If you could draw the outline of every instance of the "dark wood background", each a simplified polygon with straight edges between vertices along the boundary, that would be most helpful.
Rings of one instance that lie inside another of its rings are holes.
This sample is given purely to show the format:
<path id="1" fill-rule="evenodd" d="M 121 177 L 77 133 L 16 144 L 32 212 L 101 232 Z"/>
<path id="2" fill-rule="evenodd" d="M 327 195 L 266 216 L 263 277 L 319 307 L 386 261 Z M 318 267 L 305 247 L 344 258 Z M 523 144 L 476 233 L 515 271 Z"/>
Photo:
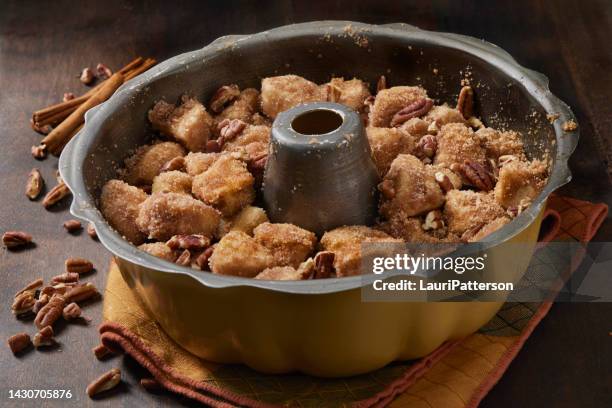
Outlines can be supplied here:
<path id="1" fill-rule="evenodd" d="M 101 245 L 84 234 L 75 237 L 64 232 L 61 225 L 69 217 L 66 204 L 48 213 L 38 202 L 29 202 L 23 195 L 24 182 L 31 167 L 39 167 L 49 184 L 54 184 L 53 173 L 58 163 L 54 157 L 38 163 L 30 157 L 29 148 L 41 138 L 29 128 L 28 120 L 33 110 L 60 100 L 64 91 L 80 93 L 85 90 L 75 77 L 82 67 L 102 62 L 117 69 L 137 55 L 152 56 L 160 60 L 188 50 L 199 48 L 221 35 L 233 33 L 250 33 L 289 23 L 321 19 L 342 19 L 373 23 L 406 22 L 427 29 L 456 32 L 484 38 L 506 49 L 522 64 L 549 76 L 552 91 L 573 107 L 580 123 L 581 141 L 571 163 L 575 179 L 561 192 L 578 198 L 612 203 L 612 188 L 610 178 L 612 104 L 608 101 L 612 92 L 612 5 L 606 0 L 558 1 L 384 1 L 233 1 L 137 3 L 119 1 L 55 2 L 14 1 L 0 2 L 0 230 L 14 229 L 30 231 L 35 237 L 36 248 L 17 253 L 0 251 L 0 329 L 3 339 L 20 330 L 32 331 L 30 324 L 15 320 L 10 311 L 10 298 L 25 283 L 39 276 L 47 278 L 62 272 L 66 256 L 80 256 L 92 259 L 100 270 L 91 277 L 100 288 L 104 288 L 104 271 L 110 257 Z M 509 369 L 483 403 L 483 407 L 612 406 L 612 304 L 555 304 Z M 95 328 L 100 321 L 101 303 L 87 307 L 85 313 L 94 320 L 89 327 L 71 325 L 59 329 L 60 347 L 44 352 L 32 351 L 16 359 L 4 345 L 0 352 L 0 405 L 40 406 L 42 401 L 21 402 L 8 400 L 8 389 L 70 389 L 74 395 L 70 402 L 43 402 L 46 406 L 75 406 L 192 405 L 189 401 L 167 394 L 155 396 L 142 392 L 137 383 L 145 373 L 132 360 L 119 358 L 100 364 L 89 351 L 98 342 Z M 90 379 L 118 364 L 125 370 L 124 384 L 107 399 L 92 404 L 83 392 Z M 595 240 L 611 241 L 612 223 L 607 220 Z"/>

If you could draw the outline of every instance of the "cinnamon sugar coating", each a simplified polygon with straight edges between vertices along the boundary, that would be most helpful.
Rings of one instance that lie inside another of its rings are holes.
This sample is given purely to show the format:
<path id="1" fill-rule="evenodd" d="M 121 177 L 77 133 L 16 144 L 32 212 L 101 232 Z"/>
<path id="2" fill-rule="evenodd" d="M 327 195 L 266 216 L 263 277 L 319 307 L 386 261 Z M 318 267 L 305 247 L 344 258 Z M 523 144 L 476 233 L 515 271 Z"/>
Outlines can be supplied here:
<path id="1" fill-rule="evenodd" d="M 186 173 L 179 171 L 171 171 L 167 172 L 164 172 L 155 177 L 152 184 L 152 193 L 161 192 L 170 192 L 191 195 L 192 181 L 192 177 Z"/>
<path id="2" fill-rule="evenodd" d="M 274 257 L 270 250 L 257 242 L 254 238 L 240 231 L 231 231 L 222 238 L 216 246 L 214 251 L 209 260 L 209 264 L 213 273 L 245 277 L 254 277 L 265 269 L 274 266 Z"/>
<path id="3" fill-rule="evenodd" d="M 372 157 L 376 166 L 380 176 L 384 176 L 388 171 L 394 159 L 400 154 L 410 154 L 414 152 L 416 142 L 414 137 L 409 133 L 399 128 L 389 128 L 367 127 L 366 132 L 372 153 Z"/>
<path id="4" fill-rule="evenodd" d="M 213 119 L 204 106 L 194 98 L 188 97 L 183 97 L 179 106 L 177 107 L 162 100 L 156 103 L 154 107 L 149 111 L 148 116 L 149 120 L 154 128 L 164 135 L 175 139 L 191 151 L 204 151 L 213 126 Z"/>
<path id="5" fill-rule="evenodd" d="M 150 145 L 146 145 L 138 148 L 134 154 L 125 161 L 126 166 L 123 177 L 124 181 L 131 185 L 151 185 L 155 177 L 159 174 L 160 170 L 165 163 L 174 158 L 184 156 L 185 151 L 181 145 L 173 142 L 161 142 Z"/>
<path id="6" fill-rule="evenodd" d="M 152 255 L 166 260 L 170 262 L 175 262 L 178 256 L 177 252 L 168 247 L 165 243 L 161 242 L 155 242 L 153 243 L 149 243 L 141 244 L 138 248 Z"/>
<path id="7" fill-rule="evenodd" d="M 460 123 L 451 123 L 442 126 L 437 136 L 438 148 L 433 164 L 445 166 L 450 168 L 454 164 L 463 164 L 467 159 L 478 163 L 484 163 L 486 159 L 485 150 L 480 144 L 479 140 L 475 135 L 472 129 Z"/>
<path id="8" fill-rule="evenodd" d="M 280 76 L 264 78 L 261 84 L 261 107 L 264 114 L 273 119 L 281 112 L 303 103 L 312 102 L 316 102 L 326 100 L 325 96 L 317 84 L 299 76 L 295 75 Z"/>
<path id="9" fill-rule="evenodd" d="M 239 93 L 241 94 L 217 116 L 215 117 L 213 130 L 214 134 L 218 136 L 219 133 L 218 124 L 226 119 L 239 119 L 246 123 L 253 123 L 255 119 L 254 116 L 259 112 L 259 106 L 260 92 L 253 88 L 246 88 Z"/>
<path id="10" fill-rule="evenodd" d="M 136 222 L 141 231 L 149 238 L 164 241 L 170 239 L 173 235 L 184 234 L 200 234 L 211 238 L 219 225 L 220 215 L 214 208 L 184 194 L 170 193 L 154 193 L 141 204 Z"/>
<path id="11" fill-rule="evenodd" d="M 311 232 L 292 224 L 272 223 L 267 222 L 259 225 L 253 230 L 253 235 L 256 241 L 271 251 L 274 257 L 275 265 L 280 266 L 291 266 L 297 268 L 314 250 L 317 240 L 315 234 Z"/>
<path id="12" fill-rule="evenodd" d="M 510 131 L 501 132 L 492 128 L 482 128 L 475 132 L 475 136 L 480 140 L 481 145 L 485 148 L 487 157 L 497 159 L 501 156 L 506 155 L 514 155 L 520 159 L 525 159 L 523 143 L 518 132 Z"/>
<path id="13" fill-rule="evenodd" d="M 329 82 L 321 86 L 321 90 L 326 96 L 327 101 L 339 103 L 348 106 L 356 111 L 360 111 L 364 109 L 364 102 L 371 95 L 368 86 L 368 84 L 356 78 L 349 80 L 345 80 L 342 78 L 332 78 Z"/>
<path id="14" fill-rule="evenodd" d="M 100 198 L 100 210 L 103 215 L 111 227 L 133 244 L 137 245 L 143 242 L 146 236 L 140 230 L 136 222 L 139 211 L 139 205 L 147 199 L 147 194 L 139 188 L 130 185 L 120 180 L 110 180 L 103 186 Z"/>
<path id="15" fill-rule="evenodd" d="M 422 87 L 406 86 L 398 86 L 382 90 L 378 93 L 374 102 L 370 109 L 369 118 L 369 125 L 376 127 L 390 127 L 393 116 L 403 108 L 419 100 L 427 97 L 427 93 Z"/>
<path id="16" fill-rule="evenodd" d="M 451 190 L 446 195 L 446 202 L 443 213 L 448 223 L 449 231 L 460 236 L 468 230 L 479 227 L 505 215 L 505 211 L 495 200 L 492 194 L 488 193 L 476 192 L 468 190 Z"/>
<path id="17" fill-rule="evenodd" d="M 262 125 L 247 125 L 240 135 L 239 134 L 236 138 L 225 143 L 223 147 L 223 151 L 234 152 L 239 152 L 244 151 L 250 158 L 255 159 L 267 154 L 270 140 L 270 127 Z"/>
<path id="18" fill-rule="evenodd" d="M 499 171 L 499 178 L 494 190 L 495 199 L 499 204 L 505 208 L 516 207 L 527 207 L 539 193 L 545 185 L 548 167 L 542 162 L 537 159 L 531 162 L 517 161 L 513 161 L 503 166 Z"/>
<path id="19" fill-rule="evenodd" d="M 185 167 L 186 171 L 189 175 L 193 177 L 204 172 L 220 157 L 220 153 L 211 153 L 191 152 L 185 156 Z"/>

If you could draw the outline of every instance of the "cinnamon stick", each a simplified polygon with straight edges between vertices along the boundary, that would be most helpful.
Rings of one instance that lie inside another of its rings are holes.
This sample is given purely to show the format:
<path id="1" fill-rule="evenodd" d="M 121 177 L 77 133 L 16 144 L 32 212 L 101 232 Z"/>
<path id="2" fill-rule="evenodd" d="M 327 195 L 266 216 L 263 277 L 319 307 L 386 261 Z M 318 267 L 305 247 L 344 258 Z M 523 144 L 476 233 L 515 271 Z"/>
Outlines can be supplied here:
<path id="1" fill-rule="evenodd" d="M 103 102 L 109 98 L 125 80 L 124 74 L 119 73 L 115 73 L 107 80 L 103 82 L 100 88 L 88 99 L 84 102 L 50 133 L 42 139 L 42 143 L 46 145 L 49 151 L 54 154 L 59 154 L 64 144 L 74 135 L 73 131 L 83 123 L 85 112 Z"/>
<path id="2" fill-rule="evenodd" d="M 155 59 L 147 58 L 142 65 L 128 73 L 126 76 L 125 80 L 127 81 L 142 73 L 146 71 L 154 65 L 156 64 L 156 60 Z"/>

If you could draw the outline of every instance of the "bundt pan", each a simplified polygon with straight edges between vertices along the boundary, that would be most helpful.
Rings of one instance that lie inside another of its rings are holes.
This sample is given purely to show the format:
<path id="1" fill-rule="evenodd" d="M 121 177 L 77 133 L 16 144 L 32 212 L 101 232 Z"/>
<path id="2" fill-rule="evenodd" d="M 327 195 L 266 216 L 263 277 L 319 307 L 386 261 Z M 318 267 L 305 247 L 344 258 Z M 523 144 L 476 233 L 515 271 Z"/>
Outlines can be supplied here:
<path id="1" fill-rule="evenodd" d="M 126 282 L 140 297 L 167 333 L 184 348 L 207 360 L 224 363 L 242 363 L 260 371 L 270 373 L 300 372 L 327 377 L 354 375 L 376 369 L 391 362 L 422 357 L 446 341 L 468 335 L 486 323 L 502 305 L 498 302 L 433 303 L 403 302 L 363 302 L 360 288 L 368 280 L 361 277 L 303 281 L 265 281 L 218 275 L 178 266 L 140 251 L 110 228 L 96 207 L 102 184 L 116 176 L 117 167 L 135 147 L 147 143 L 152 135 L 145 114 L 158 99 L 175 100 L 186 91 L 206 101 L 220 84 L 237 83 L 242 87 L 258 87 L 262 77 L 294 73 L 322 84 L 333 76 L 358 77 L 374 84 L 382 73 L 386 75 L 390 84 L 422 84 L 433 99 L 454 104 L 462 78 L 470 77 L 476 86 L 476 111 L 487 125 L 511 128 L 523 132 L 529 156 L 542 157 L 547 151 L 552 161 L 550 181 L 533 204 L 514 221 L 486 239 L 491 249 L 487 266 L 496 275 L 516 278 L 525 271 L 537 239 L 543 210 L 549 193 L 571 180 L 567 162 L 577 143 L 578 132 L 564 133 L 561 123 L 575 118 L 568 107 L 549 91 L 546 77 L 520 66 L 509 54 L 488 42 L 460 35 L 425 31 L 406 24 L 372 25 L 342 21 L 320 21 L 282 27 L 251 35 L 221 37 L 202 49 L 173 57 L 122 86 L 110 100 L 87 113 L 85 127 L 65 149 L 60 159 L 60 173 L 74 194 L 71 213 L 94 224 L 101 242 L 115 257 Z M 526 243 L 522 253 L 512 253 L 507 243 Z M 559 114 L 559 119 L 552 124 L 546 120 L 546 114 Z M 507 269 L 509 255 L 515 270 Z"/>

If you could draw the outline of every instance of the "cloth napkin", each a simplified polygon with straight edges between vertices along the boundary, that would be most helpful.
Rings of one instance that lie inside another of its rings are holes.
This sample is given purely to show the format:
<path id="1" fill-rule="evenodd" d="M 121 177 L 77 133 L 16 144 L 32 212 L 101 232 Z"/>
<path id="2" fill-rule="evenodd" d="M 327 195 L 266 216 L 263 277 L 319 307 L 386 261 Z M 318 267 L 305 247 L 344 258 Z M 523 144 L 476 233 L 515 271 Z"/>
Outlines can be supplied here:
<path id="1" fill-rule="evenodd" d="M 381 406 L 404 407 L 475 407 L 498 381 L 532 332 L 552 306 L 551 302 L 529 303 L 516 302 L 504 304 L 496 316 L 479 331 L 461 340 L 445 343 L 429 355 L 419 360 L 393 363 L 372 373 L 341 379 L 321 379 L 299 374 L 279 375 L 264 375 L 240 365 L 223 365 L 207 362 L 191 354 L 175 343 L 145 311 L 140 302 L 123 280 L 115 263 L 111 261 L 105 293 L 104 308 L 104 323 L 99 327 L 102 343 L 111 349 L 124 351 L 141 364 L 167 390 L 215 407 L 236 407 L 299 406 L 303 407 L 338 406 L 375 407 Z M 599 204 L 553 195 L 549 199 L 540 235 L 540 242 L 555 240 L 572 240 L 583 243 L 590 241 L 607 216 L 608 206 Z"/>

